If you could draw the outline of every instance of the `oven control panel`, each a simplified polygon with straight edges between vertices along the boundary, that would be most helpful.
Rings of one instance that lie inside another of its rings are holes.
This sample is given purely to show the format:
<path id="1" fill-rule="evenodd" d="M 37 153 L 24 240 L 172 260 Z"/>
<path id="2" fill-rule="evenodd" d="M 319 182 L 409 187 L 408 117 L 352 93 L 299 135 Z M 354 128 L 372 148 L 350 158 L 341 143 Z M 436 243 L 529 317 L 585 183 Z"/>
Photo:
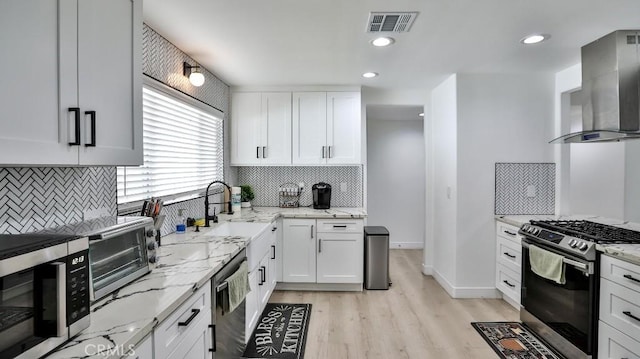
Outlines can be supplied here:
<path id="1" fill-rule="evenodd" d="M 519 233 L 527 238 L 533 243 L 537 243 L 543 246 L 549 246 L 575 255 L 579 257 L 591 260 L 595 259 L 595 245 L 594 243 L 570 236 L 565 235 L 552 231 L 530 224 L 525 224 L 520 227 Z"/>

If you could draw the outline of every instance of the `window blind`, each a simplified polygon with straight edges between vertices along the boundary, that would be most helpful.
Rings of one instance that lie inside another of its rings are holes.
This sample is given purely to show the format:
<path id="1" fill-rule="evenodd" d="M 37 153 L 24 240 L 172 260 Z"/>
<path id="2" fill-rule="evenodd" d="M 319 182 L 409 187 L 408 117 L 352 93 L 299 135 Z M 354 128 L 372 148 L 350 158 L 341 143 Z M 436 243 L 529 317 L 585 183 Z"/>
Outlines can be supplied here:
<path id="1" fill-rule="evenodd" d="M 197 107 L 145 84 L 143 88 L 143 143 L 144 165 L 137 167 L 117 167 L 117 186 L 118 204 L 139 201 L 150 198 L 193 193 L 203 190 L 212 180 L 223 180 L 223 120 L 216 110 L 207 111 L 199 106 Z"/>

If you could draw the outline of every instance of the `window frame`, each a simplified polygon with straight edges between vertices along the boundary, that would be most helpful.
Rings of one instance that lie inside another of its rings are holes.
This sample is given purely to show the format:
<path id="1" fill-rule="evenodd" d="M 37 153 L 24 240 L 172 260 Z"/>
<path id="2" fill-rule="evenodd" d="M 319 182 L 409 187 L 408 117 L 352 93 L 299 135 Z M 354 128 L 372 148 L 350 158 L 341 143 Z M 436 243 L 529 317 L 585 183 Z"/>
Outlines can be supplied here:
<path id="1" fill-rule="evenodd" d="M 221 119 L 222 123 L 222 152 L 221 156 L 222 166 L 222 180 L 224 181 L 226 172 L 225 151 L 225 144 L 226 140 L 225 125 L 226 120 L 224 112 L 216 108 L 190 96 L 155 79 L 145 74 L 143 77 L 143 87 L 147 87 L 171 98 L 177 101 L 183 102 L 200 110 L 214 117 Z M 164 205 L 172 204 L 200 198 L 205 196 L 206 186 L 201 189 L 162 196 L 153 198 L 159 198 L 163 200 Z M 120 203 L 117 195 L 118 189 L 118 183 L 116 179 L 116 202 L 118 213 L 134 213 L 140 209 L 145 200 L 139 200 L 128 202 Z M 116 166 L 125 168 L 134 166 Z M 209 195 L 217 193 L 216 190 Z M 143 142 L 143 154 L 144 152 L 144 140 Z"/>

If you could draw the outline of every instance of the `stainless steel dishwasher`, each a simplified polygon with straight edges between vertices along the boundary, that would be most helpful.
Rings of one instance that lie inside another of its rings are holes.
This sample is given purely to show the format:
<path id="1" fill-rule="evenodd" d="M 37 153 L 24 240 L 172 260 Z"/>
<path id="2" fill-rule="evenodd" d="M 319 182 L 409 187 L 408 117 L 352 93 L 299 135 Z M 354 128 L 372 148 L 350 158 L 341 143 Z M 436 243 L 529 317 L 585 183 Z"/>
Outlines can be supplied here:
<path id="1" fill-rule="evenodd" d="M 242 262 L 246 260 L 246 250 L 243 249 L 212 278 L 212 328 L 213 358 L 217 359 L 226 358 L 240 358 L 245 348 L 245 300 L 233 311 L 229 313 L 223 313 L 224 301 L 228 300 L 226 293 L 228 289 L 226 279 L 238 270 Z"/>

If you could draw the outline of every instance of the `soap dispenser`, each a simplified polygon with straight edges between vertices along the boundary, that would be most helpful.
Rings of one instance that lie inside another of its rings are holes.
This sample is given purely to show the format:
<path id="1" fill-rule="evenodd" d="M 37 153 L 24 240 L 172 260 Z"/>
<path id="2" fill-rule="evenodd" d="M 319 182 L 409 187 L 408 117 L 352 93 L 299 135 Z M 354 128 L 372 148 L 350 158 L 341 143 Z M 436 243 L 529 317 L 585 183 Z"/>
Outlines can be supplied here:
<path id="1" fill-rule="evenodd" d="M 178 209 L 178 216 L 176 222 L 176 233 L 181 234 L 186 232 L 186 221 L 184 216 L 183 213 L 185 209 Z"/>

